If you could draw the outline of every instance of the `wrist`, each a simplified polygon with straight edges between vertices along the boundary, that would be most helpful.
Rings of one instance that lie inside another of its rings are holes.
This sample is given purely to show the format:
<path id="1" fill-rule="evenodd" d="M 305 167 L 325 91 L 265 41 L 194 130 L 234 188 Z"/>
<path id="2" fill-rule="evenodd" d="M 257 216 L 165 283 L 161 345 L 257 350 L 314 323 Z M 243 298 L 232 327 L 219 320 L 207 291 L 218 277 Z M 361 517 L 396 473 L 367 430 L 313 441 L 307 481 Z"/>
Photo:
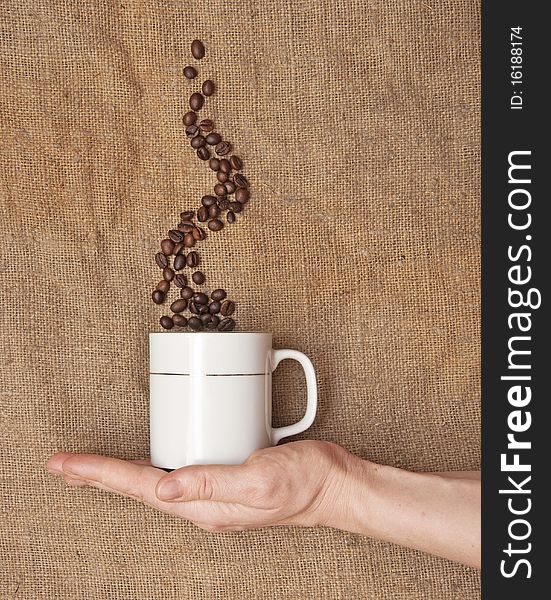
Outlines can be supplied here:
<path id="1" fill-rule="evenodd" d="M 369 461 L 360 458 L 337 446 L 332 467 L 326 481 L 326 487 L 324 491 L 324 499 L 319 508 L 319 524 L 338 529 L 370 535 L 365 526 L 370 521 L 369 514 L 372 498 L 378 477 L 378 470 L 386 468 Z"/>

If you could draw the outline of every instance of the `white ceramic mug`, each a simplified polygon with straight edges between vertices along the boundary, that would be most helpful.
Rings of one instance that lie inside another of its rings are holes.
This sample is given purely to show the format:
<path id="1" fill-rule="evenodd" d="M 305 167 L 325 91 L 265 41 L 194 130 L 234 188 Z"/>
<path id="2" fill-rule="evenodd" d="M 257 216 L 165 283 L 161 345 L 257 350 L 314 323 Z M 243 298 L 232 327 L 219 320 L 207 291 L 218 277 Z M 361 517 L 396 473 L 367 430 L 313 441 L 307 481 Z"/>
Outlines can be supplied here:
<path id="1" fill-rule="evenodd" d="M 295 350 L 273 350 L 271 333 L 216 333 L 170 333 L 150 333 L 150 450 L 152 465 L 166 469 L 173 469 L 192 464 L 241 464 L 256 450 L 277 444 L 281 439 L 307 430 L 314 420 L 317 407 L 317 387 L 314 367 L 307 356 Z M 302 365 L 306 376 L 307 392 L 307 407 L 303 418 L 295 424 L 276 428 L 272 427 L 272 372 L 283 359 L 295 359 Z"/>

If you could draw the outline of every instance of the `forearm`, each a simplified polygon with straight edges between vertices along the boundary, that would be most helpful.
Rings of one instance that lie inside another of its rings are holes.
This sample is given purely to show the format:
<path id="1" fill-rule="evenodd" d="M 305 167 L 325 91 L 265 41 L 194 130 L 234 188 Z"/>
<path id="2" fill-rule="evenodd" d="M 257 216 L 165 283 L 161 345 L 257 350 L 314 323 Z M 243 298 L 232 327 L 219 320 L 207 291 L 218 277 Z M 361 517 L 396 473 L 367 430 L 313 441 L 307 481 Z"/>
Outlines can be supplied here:
<path id="1" fill-rule="evenodd" d="M 477 481 L 480 481 L 481 475 L 480 471 L 450 471 L 446 472 L 437 472 L 432 474 L 436 475 L 440 475 L 444 477 L 458 479 L 469 479 Z"/>
<path id="2" fill-rule="evenodd" d="M 347 462 L 334 505 L 328 513 L 327 525 L 402 545 L 437 555 L 475 567 L 480 567 L 480 481 L 475 472 L 466 472 L 460 476 L 450 473 L 415 473 L 357 459 Z"/>

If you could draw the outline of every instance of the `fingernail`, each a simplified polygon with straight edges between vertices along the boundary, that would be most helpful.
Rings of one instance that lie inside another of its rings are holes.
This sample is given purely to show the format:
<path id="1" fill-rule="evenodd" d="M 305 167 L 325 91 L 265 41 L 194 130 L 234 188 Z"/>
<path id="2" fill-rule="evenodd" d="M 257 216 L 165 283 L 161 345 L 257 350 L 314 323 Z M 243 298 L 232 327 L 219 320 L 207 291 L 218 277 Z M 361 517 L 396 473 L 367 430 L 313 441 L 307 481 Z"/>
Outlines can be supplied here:
<path id="1" fill-rule="evenodd" d="M 172 500 L 177 498 L 181 496 L 181 487 L 179 481 L 172 479 L 170 481 L 164 482 L 158 487 L 156 495 L 161 500 Z"/>
<path id="2" fill-rule="evenodd" d="M 46 466 L 47 470 L 51 473 L 56 474 L 62 474 L 62 465 L 64 461 L 69 455 L 65 453 L 56 453 L 47 461 Z"/>

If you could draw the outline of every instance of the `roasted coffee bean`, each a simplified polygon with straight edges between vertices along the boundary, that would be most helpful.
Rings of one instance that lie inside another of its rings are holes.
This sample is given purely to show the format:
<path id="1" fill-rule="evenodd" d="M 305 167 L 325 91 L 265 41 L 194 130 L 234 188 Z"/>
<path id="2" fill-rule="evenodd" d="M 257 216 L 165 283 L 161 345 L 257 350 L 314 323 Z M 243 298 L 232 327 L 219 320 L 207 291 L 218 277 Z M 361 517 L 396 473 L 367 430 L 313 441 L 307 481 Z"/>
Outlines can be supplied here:
<path id="1" fill-rule="evenodd" d="M 174 273 L 173 269 L 167 266 L 163 270 L 163 278 L 167 281 L 172 281 L 174 277 Z"/>
<path id="2" fill-rule="evenodd" d="M 198 317 L 194 316 L 188 319 L 188 325 L 192 330 L 196 331 L 200 330 L 203 326 L 202 322 L 201 321 Z"/>
<path id="3" fill-rule="evenodd" d="M 246 188 L 240 187 L 236 189 L 235 196 L 236 201 L 240 202 L 240 203 L 244 204 L 249 201 L 250 197 L 250 193 L 248 189 Z"/>
<path id="4" fill-rule="evenodd" d="M 185 234 L 191 233 L 196 226 L 189 222 L 178 223 L 177 229 L 178 233 L 182 233 L 182 241 L 175 244 L 173 252 L 174 255 L 183 254 L 185 246 Z"/>
<path id="5" fill-rule="evenodd" d="M 186 265 L 186 256 L 182 254 L 178 254 L 174 259 L 173 264 L 174 270 L 178 271 L 182 270 Z M 181 287 L 183 286 L 178 286 Z"/>
<path id="6" fill-rule="evenodd" d="M 195 59 L 200 60 L 205 56 L 205 48 L 203 43 L 199 40 L 193 40 L 192 44 L 191 45 L 191 51 L 192 55 Z"/>
<path id="7" fill-rule="evenodd" d="M 163 279 L 157 284 L 156 289 L 160 291 L 165 294 L 167 294 L 170 288 L 170 282 L 167 281 Z"/>
<path id="8" fill-rule="evenodd" d="M 230 207 L 229 206 L 230 203 L 226 196 L 222 197 L 220 197 L 218 201 L 218 205 L 221 210 L 226 210 Z"/>
<path id="9" fill-rule="evenodd" d="M 175 243 L 173 244 L 179 243 L 183 241 L 184 235 L 181 231 L 177 230 L 170 230 L 168 233 L 169 238 Z"/>
<path id="10" fill-rule="evenodd" d="M 202 206 L 198 209 L 197 213 L 197 217 L 199 222 L 204 222 L 208 220 L 208 208 L 204 206 Z"/>
<path id="11" fill-rule="evenodd" d="M 232 194 L 237 190 L 235 183 L 232 181 L 227 181 L 225 184 L 227 194 L 231 195 Z M 240 188 L 238 189 L 242 189 L 244 188 Z"/>
<path id="12" fill-rule="evenodd" d="M 199 128 L 204 132 L 211 132 L 214 128 L 214 122 L 210 119 L 203 119 L 199 124 Z"/>
<path id="13" fill-rule="evenodd" d="M 191 317 L 188 321 L 188 325 L 192 330 L 197 331 L 201 330 L 203 328 L 203 324 L 199 318 L 194 316 L 195 317 Z"/>
<path id="14" fill-rule="evenodd" d="M 186 259 L 186 263 L 188 267 L 192 268 L 196 268 L 199 264 L 200 260 L 199 255 L 196 251 L 192 251 L 187 255 Z"/>
<path id="15" fill-rule="evenodd" d="M 162 240 L 160 245 L 162 253 L 166 255 L 166 256 L 170 256 L 173 252 L 174 250 L 175 244 L 172 240 L 167 238 Z"/>
<path id="16" fill-rule="evenodd" d="M 210 302 L 209 307 L 209 312 L 212 314 L 216 314 L 220 312 L 221 304 L 219 301 L 214 301 L 214 300 Z"/>
<path id="17" fill-rule="evenodd" d="M 190 302 L 189 307 L 190 312 L 195 315 L 201 315 L 207 313 L 208 313 L 208 307 L 195 302 Z"/>
<path id="18" fill-rule="evenodd" d="M 237 202 L 230 202 L 230 209 L 235 213 L 239 213 L 243 210 L 243 206 L 241 203 Z"/>
<path id="19" fill-rule="evenodd" d="M 197 304 L 204 305 L 208 303 L 208 297 L 205 293 L 199 292 L 198 292 L 193 295 L 192 300 L 194 302 Z"/>
<path id="20" fill-rule="evenodd" d="M 171 317 L 167 316 L 162 316 L 160 319 L 160 325 L 165 329 L 172 329 L 174 325 L 174 323 Z"/>
<path id="21" fill-rule="evenodd" d="M 224 317 L 229 316 L 233 314 L 235 310 L 235 304 L 232 300 L 226 300 L 222 303 L 220 312 Z"/>
<path id="22" fill-rule="evenodd" d="M 168 264 L 168 260 L 166 255 L 162 252 L 158 252 L 155 256 L 155 261 L 159 268 L 164 269 Z"/>
<path id="23" fill-rule="evenodd" d="M 190 80 L 195 78 L 196 77 L 198 73 L 194 66 L 186 66 L 183 71 L 183 73 L 186 78 Z"/>
<path id="24" fill-rule="evenodd" d="M 233 155 L 230 159 L 230 163 L 232 168 L 235 170 L 241 170 L 243 167 L 243 163 L 240 157 L 236 155 Z"/>
<path id="25" fill-rule="evenodd" d="M 174 283 L 178 288 L 182 288 L 187 286 L 187 279 L 185 275 L 180 273 L 176 274 L 174 279 Z"/>
<path id="26" fill-rule="evenodd" d="M 195 125 L 193 124 L 187 127 L 186 128 L 185 133 L 187 138 L 192 140 L 193 139 L 197 136 L 199 132 L 199 128 Z"/>
<path id="27" fill-rule="evenodd" d="M 189 111 L 184 114 L 182 119 L 183 121 L 184 126 L 187 127 L 195 124 L 197 118 L 197 114 L 193 111 Z"/>
<path id="28" fill-rule="evenodd" d="M 192 278 L 193 282 L 199 285 L 203 284 L 204 283 L 206 278 L 203 272 L 199 271 L 197 271 L 193 273 Z"/>
<path id="29" fill-rule="evenodd" d="M 230 162 L 226 159 L 221 159 L 220 162 L 220 170 L 228 174 L 232 171 Z"/>
<path id="30" fill-rule="evenodd" d="M 173 254 L 176 256 L 176 255 L 181 254 L 185 246 L 183 242 L 180 242 L 174 246 Z"/>
<path id="31" fill-rule="evenodd" d="M 226 195 L 226 190 L 225 185 L 221 183 L 217 183 L 214 187 L 214 191 L 217 196 L 222 196 Z"/>
<path id="32" fill-rule="evenodd" d="M 199 318 L 204 326 L 208 326 L 209 322 L 210 323 L 212 316 L 208 313 L 203 313 Z"/>
<path id="33" fill-rule="evenodd" d="M 231 151 L 231 145 L 228 141 L 223 141 L 218 144 L 217 144 L 215 149 L 216 153 L 220 156 L 223 156 L 227 154 Z"/>
<path id="34" fill-rule="evenodd" d="M 215 325 L 214 326 L 213 328 L 216 328 L 220 322 L 220 318 L 216 315 L 212 315 L 211 320 L 211 324 Z"/>
<path id="35" fill-rule="evenodd" d="M 220 213 L 220 209 L 219 208 L 217 205 L 211 205 L 213 206 L 209 207 L 209 218 L 214 218 L 218 217 Z"/>
<path id="36" fill-rule="evenodd" d="M 202 197 L 201 201 L 202 205 L 208 208 L 209 207 L 216 203 L 217 200 L 215 196 L 210 195 L 206 195 Z"/>
<path id="37" fill-rule="evenodd" d="M 153 291 L 152 295 L 152 299 L 154 303 L 159 305 L 163 303 L 165 299 L 165 293 L 158 289 L 157 289 Z"/>
<path id="38" fill-rule="evenodd" d="M 201 146 L 197 151 L 197 155 L 199 159 L 204 161 L 208 160 L 210 156 L 210 152 L 209 149 L 204 146 Z"/>
<path id="39" fill-rule="evenodd" d="M 206 136 L 206 142 L 207 144 L 216 146 L 218 144 L 222 141 L 222 139 L 221 135 L 215 132 L 213 132 Z"/>
<path id="40" fill-rule="evenodd" d="M 216 175 L 218 181 L 222 183 L 223 183 L 227 182 L 229 177 L 228 173 L 224 172 L 221 170 L 219 170 Z"/>
<path id="41" fill-rule="evenodd" d="M 184 234 L 191 233 L 192 233 L 195 227 L 193 223 L 189 221 L 181 222 L 178 226 L 178 230 L 184 233 Z"/>
<path id="42" fill-rule="evenodd" d="M 220 231 L 223 227 L 224 225 L 222 221 L 218 219 L 213 219 L 208 222 L 208 227 L 213 231 Z"/>
<path id="43" fill-rule="evenodd" d="M 192 297 L 194 292 L 192 288 L 188 286 L 186 286 L 181 289 L 180 294 L 181 298 L 188 300 Z"/>
<path id="44" fill-rule="evenodd" d="M 217 328 L 219 331 L 228 332 L 233 330 L 235 326 L 235 323 L 233 319 L 229 318 L 226 318 L 221 321 L 220 322 Z"/>
<path id="45" fill-rule="evenodd" d="M 245 188 L 249 187 L 249 183 L 247 179 L 243 174 L 239 173 L 237 173 L 234 177 L 234 181 L 236 185 L 240 188 Z"/>
<path id="46" fill-rule="evenodd" d="M 196 135 L 191 141 L 191 145 L 194 149 L 198 149 L 205 145 L 205 138 L 201 135 Z"/>
<path id="47" fill-rule="evenodd" d="M 172 318 L 173 320 L 174 326 L 179 327 L 185 327 L 187 324 L 187 320 L 183 315 L 179 314 L 174 314 Z"/>
<path id="48" fill-rule="evenodd" d="M 204 96 L 212 96 L 215 90 L 215 85 L 213 81 L 211 80 L 205 80 L 202 85 L 202 92 Z"/>
<path id="49" fill-rule="evenodd" d="M 182 222 L 187 221 L 192 221 L 195 215 L 194 211 L 189 210 L 181 213 L 180 214 L 180 218 Z"/>
<path id="50" fill-rule="evenodd" d="M 210 319 L 207 325 L 206 324 L 206 328 L 210 330 L 214 330 L 218 328 L 217 327 L 220 321 L 219 317 L 215 315 L 210 315 Z"/>
<path id="51" fill-rule="evenodd" d="M 218 171 L 218 170 L 220 166 L 220 160 L 217 158 L 214 157 L 209 160 L 209 167 L 214 171 Z"/>
<path id="52" fill-rule="evenodd" d="M 196 241 L 191 233 L 186 233 L 184 239 L 184 243 L 186 248 L 190 248 L 194 246 L 196 242 Z"/>
<path id="53" fill-rule="evenodd" d="M 195 227 L 192 232 L 193 238 L 197 241 L 201 241 L 205 239 L 206 238 L 206 234 L 204 230 L 203 229 L 199 227 Z"/>
<path id="54" fill-rule="evenodd" d="M 195 92 L 190 97 L 189 101 L 189 105 L 192 110 L 197 112 L 201 110 L 204 104 L 204 97 L 201 93 Z"/>
<path id="55" fill-rule="evenodd" d="M 170 306 L 171 311 L 175 313 L 180 313 L 187 309 L 187 304 L 188 304 L 187 300 L 181 299 L 177 299 L 179 300 L 174 301 Z"/>
<path id="56" fill-rule="evenodd" d="M 226 217 L 228 224 L 232 224 L 235 222 L 236 218 L 235 213 L 231 210 L 227 212 Z"/>
<path id="57" fill-rule="evenodd" d="M 227 295 L 225 290 L 220 288 L 214 290 L 211 294 L 211 296 L 212 300 L 217 301 L 221 301 L 225 299 Z"/>

